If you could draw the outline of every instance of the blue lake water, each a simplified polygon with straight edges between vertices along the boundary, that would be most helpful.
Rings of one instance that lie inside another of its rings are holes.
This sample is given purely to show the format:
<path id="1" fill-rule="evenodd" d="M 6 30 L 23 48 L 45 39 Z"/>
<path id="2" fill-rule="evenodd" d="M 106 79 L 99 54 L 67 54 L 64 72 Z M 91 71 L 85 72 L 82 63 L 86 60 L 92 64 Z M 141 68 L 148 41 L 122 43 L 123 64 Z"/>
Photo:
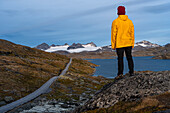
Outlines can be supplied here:
<path id="1" fill-rule="evenodd" d="M 152 57 L 150 56 L 146 56 L 148 57 L 133 57 L 134 65 L 134 70 L 137 71 L 144 71 L 148 70 L 153 71 L 161 71 L 170 70 L 170 60 L 153 59 L 151 59 Z M 94 75 L 95 76 L 101 75 L 108 78 L 113 78 L 117 75 L 118 69 L 117 59 L 85 59 L 87 60 L 91 60 L 89 61 L 93 63 L 101 66 L 97 67 L 96 66 L 96 71 Z M 129 71 L 128 67 L 128 63 L 125 56 L 124 58 L 124 74 L 128 72 Z"/>

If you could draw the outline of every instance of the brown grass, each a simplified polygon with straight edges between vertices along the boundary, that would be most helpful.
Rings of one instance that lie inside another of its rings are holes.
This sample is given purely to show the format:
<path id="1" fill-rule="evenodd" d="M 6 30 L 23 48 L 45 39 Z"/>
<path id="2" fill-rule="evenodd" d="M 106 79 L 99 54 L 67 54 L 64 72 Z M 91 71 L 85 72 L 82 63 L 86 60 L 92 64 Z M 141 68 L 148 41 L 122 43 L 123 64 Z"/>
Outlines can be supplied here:
<path id="1" fill-rule="evenodd" d="M 64 69 L 66 65 L 69 61 L 69 58 L 63 55 L 59 55 L 54 53 L 48 53 L 37 49 L 24 46 L 15 44 L 8 41 L 2 40 L 0 38 L 0 89 L 0 95 L 1 99 L 0 102 L 6 96 L 11 96 L 16 100 L 36 90 L 37 89 L 48 80 L 52 77 L 54 76 L 58 76 L 63 69 Z"/>
<path id="2" fill-rule="evenodd" d="M 51 91 L 48 95 L 44 95 L 46 96 L 50 99 L 56 98 L 54 99 L 60 99 L 65 101 L 69 99 L 74 99 L 78 100 L 80 95 L 85 92 L 90 90 L 88 89 L 92 89 L 91 90 L 89 94 L 91 94 L 95 93 L 96 90 L 98 90 L 104 85 L 111 81 L 112 80 L 100 77 L 96 77 L 90 76 L 94 73 L 95 69 L 94 67 L 98 65 L 96 65 L 91 63 L 85 60 L 79 59 L 77 59 L 73 58 L 73 60 L 70 66 L 68 71 L 67 71 L 66 75 L 62 75 L 59 79 L 56 80 L 55 84 L 52 85 L 52 93 Z M 92 81 L 96 81 L 100 84 L 98 84 L 95 82 Z M 89 97 L 90 99 L 90 96 Z"/>

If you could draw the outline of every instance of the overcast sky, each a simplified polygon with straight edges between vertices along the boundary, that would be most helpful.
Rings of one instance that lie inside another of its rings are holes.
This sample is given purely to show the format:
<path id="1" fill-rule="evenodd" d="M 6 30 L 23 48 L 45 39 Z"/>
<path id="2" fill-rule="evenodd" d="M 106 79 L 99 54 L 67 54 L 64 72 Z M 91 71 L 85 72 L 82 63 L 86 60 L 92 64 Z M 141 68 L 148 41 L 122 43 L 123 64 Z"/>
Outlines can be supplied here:
<path id="1" fill-rule="evenodd" d="M 132 20 L 135 26 L 135 42 L 146 40 L 163 45 L 170 42 L 170 0 L 116 0 L 53 0 L 0 0 L 0 38 L 5 39 L 11 41 L 15 43 L 33 47 L 41 43 L 45 42 L 50 45 L 52 44 L 61 45 L 65 43 L 71 44 L 75 42 L 76 43 L 84 43 L 93 42 L 97 44 L 97 46 L 110 45 L 111 43 L 111 25 L 113 20 L 117 18 L 117 7 L 120 5 L 125 5 L 128 17 Z"/>

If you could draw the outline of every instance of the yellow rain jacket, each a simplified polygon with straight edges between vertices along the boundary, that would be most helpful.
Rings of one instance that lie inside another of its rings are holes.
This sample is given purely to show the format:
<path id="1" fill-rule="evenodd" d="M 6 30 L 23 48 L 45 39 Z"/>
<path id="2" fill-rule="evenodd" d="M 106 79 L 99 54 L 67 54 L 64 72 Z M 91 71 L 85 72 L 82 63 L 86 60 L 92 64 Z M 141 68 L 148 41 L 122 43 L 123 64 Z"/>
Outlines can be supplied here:
<path id="1" fill-rule="evenodd" d="M 133 49 L 134 47 L 134 40 L 135 42 L 134 35 L 134 27 L 133 22 L 129 19 L 127 15 L 119 15 L 119 17 L 113 21 L 111 29 L 111 44 L 113 49 L 118 48 L 126 47 L 131 46 L 132 46 Z"/>

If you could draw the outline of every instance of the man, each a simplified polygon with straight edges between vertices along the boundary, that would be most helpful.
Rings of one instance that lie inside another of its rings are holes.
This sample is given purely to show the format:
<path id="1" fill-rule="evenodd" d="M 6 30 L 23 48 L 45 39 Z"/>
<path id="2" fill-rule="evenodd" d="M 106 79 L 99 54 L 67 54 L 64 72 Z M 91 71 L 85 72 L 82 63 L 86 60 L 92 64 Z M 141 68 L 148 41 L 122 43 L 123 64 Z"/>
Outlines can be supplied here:
<path id="1" fill-rule="evenodd" d="M 124 63 L 123 62 L 124 50 L 125 52 L 127 61 L 128 61 L 129 72 L 130 76 L 133 76 L 134 74 L 134 65 L 131 53 L 132 53 L 132 48 L 134 48 L 134 27 L 133 22 L 129 19 L 127 15 L 125 15 L 125 8 L 124 6 L 120 6 L 117 8 L 118 12 L 118 18 L 113 21 L 111 31 L 111 41 L 112 49 L 115 50 L 116 48 L 116 52 L 118 57 L 118 71 L 117 76 L 118 78 L 123 76 Z"/>

